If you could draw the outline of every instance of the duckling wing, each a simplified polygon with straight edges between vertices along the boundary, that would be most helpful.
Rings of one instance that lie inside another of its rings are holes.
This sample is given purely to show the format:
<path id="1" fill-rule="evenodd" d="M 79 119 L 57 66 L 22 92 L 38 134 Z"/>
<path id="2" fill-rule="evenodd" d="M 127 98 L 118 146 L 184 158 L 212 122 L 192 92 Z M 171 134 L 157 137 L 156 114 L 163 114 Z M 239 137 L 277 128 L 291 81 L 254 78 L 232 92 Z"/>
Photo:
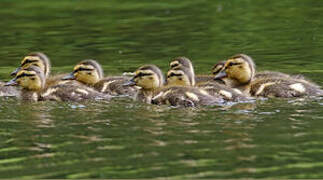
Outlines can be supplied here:
<path id="1" fill-rule="evenodd" d="M 105 78 L 99 82 L 94 86 L 95 89 L 102 93 L 108 94 L 114 96 L 125 96 L 134 97 L 138 92 L 138 88 L 135 86 L 125 86 L 123 85 L 131 79 L 129 77 L 121 76 L 117 76 L 115 77 L 111 77 Z"/>
<path id="2" fill-rule="evenodd" d="M 62 83 L 51 87 L 41 94 L 41 95 L 42 100 L 46 100 L 67 101 L 74 101 L 93 100 L 108 100 L 112 97 L 109 95 L 98 92 L 92 88 L 85 86 L 80 83 L 73 81 L 75 82 L 70 82 Z"/>
<path id="3" fill-rule="evenodd" d="M 56 85 L 64 80 L 61 79 L 67 75 L 68 74 L 57 74 L 59 75 L 55 75 L 49 76 L 46 80 L 46 87 L 50 87 Z"/>
<path id="4" fill-rule="evenodd" d="M 267 78 L 263 79 L 259 79 L 252 82 L 250 91 L 251 95 L 255 96 L 272 97 L 283 97 L 288 98 L 292 97 L 313 96 L 321 96 L 322 90 L 316 85 L 306 81 L 303 79 L 291 79 L 271 78 Z"/>
<path id="5" fill-rule="evenodd" d="M 184 87 L 180 86 L 172 86 L 174 87 L 170 87 L 163 89 L 156 94 L 152 99 L 152 103 L 160 105 L 161 104 L 168 104 L 172 106 L 183 107 L 187 107 L 206 106 L 211 106 L 209 105 L 216 106 L 220 105 L 223 103 L 223 99 L 215 97 L 210 95 L 206 92 L 197 88 Z"/>
<path id="6" fill-rule="evenodd" d="M 228 87 L 222 84 L 221 84 L 214 82 L 205 82 L 197 84 L 197 87 L 206 91 L 211 95 L 219 98 L 223 98 L 224 100 L 231 101 L 243 101 L 250 100 L 250 98 L 243 94 L 242 93 L 240 90 Z"/>

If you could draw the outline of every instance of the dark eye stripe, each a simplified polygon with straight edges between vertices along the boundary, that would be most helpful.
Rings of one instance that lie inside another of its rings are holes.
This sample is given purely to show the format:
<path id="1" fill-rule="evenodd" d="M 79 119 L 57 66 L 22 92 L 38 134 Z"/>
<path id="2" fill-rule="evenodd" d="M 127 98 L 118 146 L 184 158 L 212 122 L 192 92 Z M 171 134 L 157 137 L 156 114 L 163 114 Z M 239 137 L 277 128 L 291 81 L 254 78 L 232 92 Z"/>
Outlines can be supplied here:
<path id="1" fill-rule="evenodd" d="M 83 68 L 81 67 L 77 69 L 72 72 L 75 73 L 79 71 L 92 71 L 94 69 L 87 68 Z"/>
<path id="2" fill-rule="evenodd" d="M 182 76 L 182 74 L 178 74 L 171 72 L 173 73 L 170 73 L 168 77 L 177 76 Z"/>
<path id="3" fill-rule="evenodd" d="M 23 73 L 19 75 L 16 77 L 16 79 L 24 77 L 28 77 L 35 76 L 34 74 L 29 74 Z"/>
<path id="4" fill-rule="evenodd" d="M 179 65 L 180 64 L 175 64 L 171 65 L 171 68 L 173 68 Z"/>
<path id="5" fill-rule="evenodd" d="M 141 72 L 134 76 L 134 78 L 135 78 L 139 77 L 152 75 L 152 73 L 143 73 Z"/>
<path id="6" fill-rule="evenodd" d="M 23 66 L 26 64 L 36 62 L 39 60 L 30 60 L 28 59 L 24 61 L 23 64 L 20 65 Z"/>
<path id="7" fill-rule="evenodd" d="M 231 62 L 230 61 L 229 66 L 239 65 L 243 63 L 238 63 Z"/>

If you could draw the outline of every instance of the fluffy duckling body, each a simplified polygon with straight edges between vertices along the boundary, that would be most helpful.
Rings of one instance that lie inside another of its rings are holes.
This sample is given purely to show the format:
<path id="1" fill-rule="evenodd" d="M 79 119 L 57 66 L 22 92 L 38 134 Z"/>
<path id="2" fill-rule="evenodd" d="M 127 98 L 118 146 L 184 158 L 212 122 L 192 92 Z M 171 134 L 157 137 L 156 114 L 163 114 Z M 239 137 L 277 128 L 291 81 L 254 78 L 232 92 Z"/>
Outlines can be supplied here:
<path id="1" fill-rule="evenodd" d="M 228 87 L 223 84 L 212 81 L 201 82 L 196 84 L 194 84 L 194 76 L 190 73 L 191 71 L 184 67 L 178 67 L 172 69 L 168 71 L 167 76 L 167 81 L 168 85 L 172 85 L 173 86 L 177 85 L 186 86 L 195 86 L 207 92 L 211 95 L 218 98 L 221 98 L 228 101 L 244 101 L 249 99 L 239 91 L 239 90 Z"/>
<path id="2" fill-rule="evenodd" d="M 210 95 L 205 91 L 197 88 L 192 87 L 176 86 L 164 86 L 164 79 L 163 75 L 161 71 L 157 66 L 153 65 L 146 65 L 139 68 L 135 71 L 135 75 L 132 79 L 127 85 L 135 85 L 141 87 L 141 88 L 137 96 L 137 99 L 147 103 L 160 104 L 169 104 L 173 106 L 192 107 L 204 105 L 218 105 L 224 101 L 219 98 L 214 97 Z"/>
<path id="3" fill-rule="evenodd" d="M 291 76 L 278 73 L 274 75 L 270 73 L 259 76 L 255 78 L 256 71 L 255 70 L 255 65 L 252 59 L 248 56 L 244 54 L 239 54 L 234 56 L 227 60 L 223 69 L 216 75 L 215 79 L 222 78 L 227 78 L 231 80 L 230 86 L 241 90 L 245 93 L 253 96 L 272 97 L 283 97 L 287 98 L 291 97 L 314 96 L 323 96 L 323 91 L 317 85 L 306 80 L 302 78 L 296 78 Z"/>
<path id="4" fill-rule="evenodd" d="M 44 72 L 38 67 L 34 66 L 29 67 L 21 70 L 17 72 L 16 77 L 7 83 L 5 84 L 8 86 L 18 85 L 22 87 L 21 96 L 23 100 L 34 101 L 48 100 L 63 101 L 80 101 L 89 99 L 93 100 L 100 99 L 110 100 L 110 96 L 103 94 L 98 92 L 93 89 L 83 85 L 77 82 L 71 81 L 67 81 L 61 82 L 52 86 L 46 87 L 46 81 Z"/>
<path id="5" fill-rule="evenodd" d="M 88 86 L 92 87 L 98 91 L 102 93 L 107 94 L 114 96 L 125 96 L 134 97 L 138 90 L 139 89 L 137 87 L 125 86 L 122 85 L 124 84 L 130 80 L 130 78 L 125 76 L 116 76 L 106 77 L 104 78 L 103 70 L 101 66 L 97 61 L 93 60 L 83 60 L 75 66 L 73 72 L 71 73 L 67 76 L 63 77 L 64 80 L 76 80 Z"/>
<path id="6" fill-rule="evenodd" d="M 4 96 L 7 97 L 19 97 L 20 95 L 20 90 L 16 87 L 11 87 L 5 86 L 5 83 L 4 82 L 0 82 L 0 97 Z"/>

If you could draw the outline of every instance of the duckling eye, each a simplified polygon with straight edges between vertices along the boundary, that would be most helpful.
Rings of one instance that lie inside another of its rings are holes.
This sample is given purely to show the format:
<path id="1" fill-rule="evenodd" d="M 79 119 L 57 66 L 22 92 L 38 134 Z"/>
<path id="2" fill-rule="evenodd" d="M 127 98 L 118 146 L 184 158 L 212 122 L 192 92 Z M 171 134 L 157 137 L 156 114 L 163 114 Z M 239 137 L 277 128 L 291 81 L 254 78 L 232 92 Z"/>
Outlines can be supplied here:
<path id="1" fill-rule="evenodd" d="M 93 73 L 89 72 L 86 74 L 90 75 Z"/>
<path id="2" fill-rule="evenodd" d="M 153 75 L 150 73 L 144 73 L 140 72 L 136 75 L 135 76 L 134 78 L 146 76 Z"/>
<path id="3" fill-rule="evenodd" d="M 231 66 L 243 64 L 241 63 L 230 62 L 228 66 Z"/>
<path id="4" fill-rule="evenodd" d="M 170 77 L 171 77 L 175 75 L 174 73 L 171 73 L 167 76 Z"/>
<path id="5" fill-rule="evenodd" d="M 32 81 L 36 80 L 34 79 L 36 78 L 31 78 Z"/>

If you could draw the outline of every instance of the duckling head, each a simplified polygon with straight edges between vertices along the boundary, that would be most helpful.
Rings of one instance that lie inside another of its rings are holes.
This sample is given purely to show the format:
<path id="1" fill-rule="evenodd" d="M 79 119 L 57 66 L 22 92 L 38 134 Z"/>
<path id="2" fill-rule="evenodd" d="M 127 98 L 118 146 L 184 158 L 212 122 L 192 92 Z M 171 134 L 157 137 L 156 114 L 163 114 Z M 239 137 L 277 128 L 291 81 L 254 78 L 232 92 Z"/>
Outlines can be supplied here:
<path id="1" fill-rule="evenodd" d="M 183 66 L 187 68 L 191 68 L 193 67 L 192 64 L 191 60 L 185 57 L 177 57 L 173 59 L 170 63 L 170 67 L 171 69 L 174 68 L 178 67 Z"/>
<path id="2" fill-rule="evenodd" d="M 219 62 L 213 66 L 212 70 L 211 70 L 213 75 L 217 75 L 220 71 L 224 69 L 225 61 L 221 61 Z"/>
<path id="3" fill-rule="evenodd" d="M 144 90 L 153 90 L 159 88 L 163 86 L 165 81 L 164 82 L 164 77 L 161 71 L 157 66 L 153 65 L 144 65 L 137 69 L 134 73 L 134 77 L 127 83 L 124 85 L 135 85 L 140 87 Z"/>
<path id="4" fill-rule="evenodd" d="M 255 74 L 255 65 L 252 59 L 248 56 L 244 54 L 239 54 L 232 57 L 226 61 L 224 67 L 215 77 L 215 79 L 220 79 L 226 77 L 230 79 L 232 79 L 236 81 L 240 84 L 246 84 L 250 82 L 253 78 Z"/>
<path id="5" fill-rule="evenodd" d="M 23 69 L 26 69 L 31 66 L 35 66 L 40 68 L 44 73 L 46 78 L 47 77 L 48 77 L 50 73 L 50 71 L 51 65 L 50 60 L 44 53 L 38 52 L 29 53 L 29 54 L 23 58 L 19 67 L 11 73 L 11 76 L 16 76 L 19 71 Z"/>
<path id="6" fill-rule="evenodd" d="M 23 69 L 21 69 L 18 73 L 17 71 L 16 77 L 11 80 L 4 85 L 9 86 L 19 85 L 25 89 L 33 91 L 38 91 L 44 88 L 45 84 L 45 77 L 44 73 L 39 67 L 35 66 L 30 66 L 30 67 Z"/>
<path id="7" fill-rule="evenodd" d="M 170 69 L 167 73 L 167 84 L 172 86 L 176 85 L 183 86 L 194 86 L 195 84 L 195 78 L 194 76 L 188 68 L 182 67 L 175 67 L 177 68 Z"/>
<path id="8" fill-rule="evenodd" d="M 185 57 L 177 57 L 173 59 L 170 63 L 170 69 L 176 68 L 179 67 L 184 67 L 189 69 L 194 76 L 195 76 L 194 68 L 192 63 L 191 60 Z"/>
<path id="9" fill-rule="evenodd" d="M 61 79 L 66 80 L 74 80 L 74 79 L 85 84 L 92 85 L 96 84 L 99 81 L 103 78 L 104 74 L 103 75 L 103 70 L 101 66 L 97 61 L 93 60 L 83 60 L 75 66 L 73 72 L 66 76 Z"/>

